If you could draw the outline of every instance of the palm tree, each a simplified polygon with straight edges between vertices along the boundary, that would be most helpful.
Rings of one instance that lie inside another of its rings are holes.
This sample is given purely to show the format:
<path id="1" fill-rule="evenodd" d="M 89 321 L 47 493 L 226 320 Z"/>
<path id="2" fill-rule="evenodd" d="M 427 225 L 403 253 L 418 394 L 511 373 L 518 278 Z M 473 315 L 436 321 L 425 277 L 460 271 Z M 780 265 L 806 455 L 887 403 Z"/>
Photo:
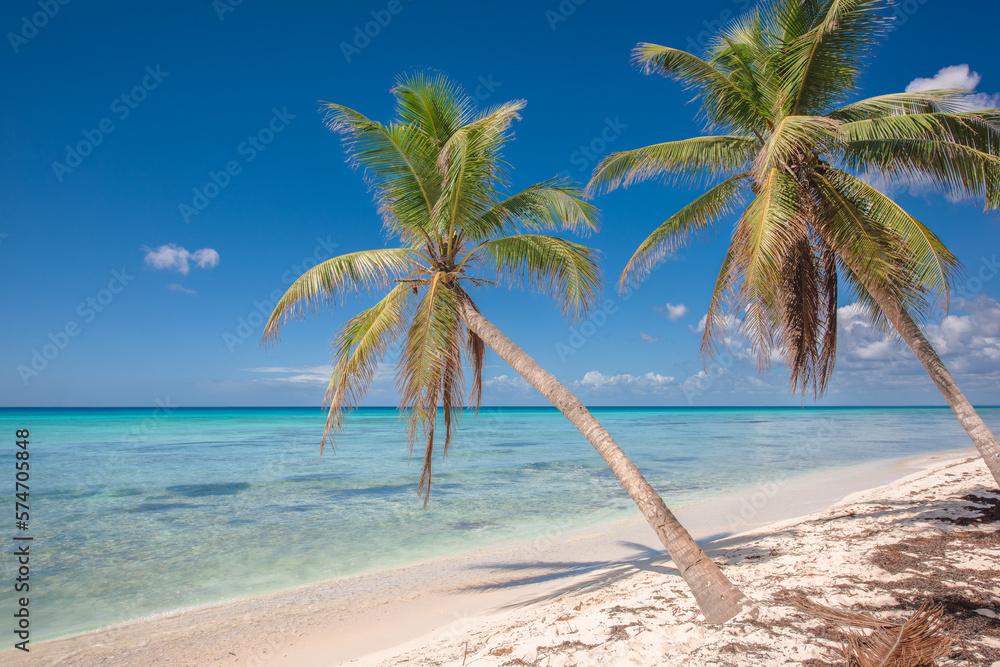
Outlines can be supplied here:
<path id="1" fill-rule="evenodd" d="M 443 453 L 447 453 L 462 404 L 465 365 L 474 373 L 468 404 L 480 407 L 483 357 L 487 345 L 548 399 L 581 431 L 611 468 L 651 524 L 693 592 L 708 622 L 725 622 L 740 610 L 743 596 L 702 551 L 619 446 L 578 399 L 480 313 L 468 290 L 497 284 L 524 285 L 554 296 L 566 315 L 577 317 L 587 313 L 601 288 L 595 250 L 538 231 L 561 229 L 583 232 L 596 229 L 596 210 L 574 186 L 552 179 L 508 196 L 500 195 L 506 177 L 501 151 L 524 102 L 509 102 L 479 113 L 469 97 L 443 76 L 402 78 L 394 89 L 399 119 L 384 125 L 346 107 L 328 103 L 328 127 L 345 135 L 353 165 L 364 166 L 388 235 L 399 247 L 353 252 L 328 260 L 303 274 L 278 302 L 262 334 L 264 342 L 274 341 L 283 322 L 363 289 L 387 291 L 378 303 L 345 321 L 334 342 L 334 368 L 326 395 L 329 410 L 323 442 L 343 426 L 346 412 L 355 408 L 366 393 L 385 354 L 402 339 L 396 379 L 401 395 L 400 409 L 406 416 L 409 448 L 422 435 L 425 453 L 418 491 L 428 503 L 439 405 L 443 408 L 444 438 Z"/>
<path id="2" fill-rule="evenodd" d="M 741 324 L 764 370 L 772 351 L 781 351 L 790 371 L 791 389 L 824 394 L 835 363 L 838 289 L 842 278 L 881 331 L 894 327 L 927 370 L 1000 484 L 1000 445 L 963 394 L 917 324 L 946 298 L 960 263 L 932 231 L 864 179 L 877 174 L 892 183 L 922 182 L 947 189 L 952 194 L 981 201 L 990 209 L 1000 206 L 1000 111 L 965 111 L 963 90 L 941 90 L 883 95 L 849 103 L 866 55 L 888 28 L 884 0 L 772 0 L 725 27 L 709 45 L 704 58 L 672 48 L 641 42 L 633 51 L 634 60 L 648 73 L 659 72 L 695 90 L 708 125 L 723 134 L 662 143 L 606 156 L 597 166 L 587 189 L 594 193 L 657 177 L 690 183 L 712 183 L 710 189 L 662 223 L 640 245 L 621 274 L 620 287 L 641 281 L 664 255 L 741 210 L 710 301 L 702 345 L 703 355 L 710 360 L 726 322 L 725 301 L 733 313 L 746 312 Z"/>

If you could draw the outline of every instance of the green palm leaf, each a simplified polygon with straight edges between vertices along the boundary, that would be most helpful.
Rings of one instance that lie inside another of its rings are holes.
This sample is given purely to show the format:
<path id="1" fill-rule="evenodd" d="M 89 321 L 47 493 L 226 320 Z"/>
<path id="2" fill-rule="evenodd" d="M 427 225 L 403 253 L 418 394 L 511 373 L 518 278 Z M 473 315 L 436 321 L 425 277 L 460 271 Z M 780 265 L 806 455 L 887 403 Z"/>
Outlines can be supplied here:
<path id="1" fill-rule="evenodd" d="M 333 306 L 347 293 L 387 287 L 393 279 L 407 275 L 413 267 L 414 256 L 412 250 L 392 248 L 350 253 L 336 257 L 321 263 L 306 272 L 292 284 L 278 302 L 264 328 L 263 341 L 267 342 L 276 340 L 282 323 L 290 319 L 300 317 L 307 311 Z"/>
<path id="2" fill-rule="evenodd" d="M 356 408 L 367 392 L 375 376 L 379 362 L 403 332 L 414 295 L 409 287 L 400 285 L 395 287 L 374 306 L 361 312 L 348 320 L 338 333 L 333 345 L 336 364 L 326 391 L 325 402 L 329 408 L 321 451 L 327 440 L 342 427 L 345 413 Z"/>
<path id="3" fill-rule="evenodd" d="M 738 136 L 710 136 L 663 143 L 637 149 L 609 154 L 599 162 L 588 186 L 588 191 L 592 193 L 605 192 L 660 176 L 673 177 L 672 181 L 696 184 L 701 180 L 746 171 L 760 146 L 755 139 Z"/>
<path id="4" fill-rule="evenodd" d="M 782 87 L 783 99 L 787 100 L 784 110 L 787 115 L 812 115 L 821 114 L 853 92 L 864 58 L 888 30 L 891 22 L 877 11 L 886 7 L 884 0 L 796 0 L 783 3 L 779 19 L 785 29 L 783 43 L 775 57 L 777 70 L 784 83 Z"/>
<path id="5" fill-rule="evenodd" d="M 464 235 L 476 242 L 515 233 L 521 228 L 538 231 L 545 230 L 566 230 L 581 233 L 596 231 L 598 224 L 597 208 L 585 200 L 579 188 L 556 178 L 530 186 L 515 194 L 494 203 L 490 209 L 474 220 L 465 222 L 460 229 Z"/>
<path id="6" fill-rule="evenodd" d="M 757 154 L 754 160 L 755 181 L 759 184 L 774 169 L 780 169 L 786 172 L 790 172 L 794 163 L 801 160 L 802 156 L 818 151 L 822 152 L 838 140 L 836 132 L 839 122 L 820 116 L 786 116 L 779 121 Z"/>
<path id="7" fill-rule="evenodd" d="M 732 212 L 741 201 L 745 184 L 750 174 L 744 173 L 732 177 L 715 186 L 670 217 L 650 234 L 634 253 L 623 271 L 619 280 L 619 289 L 623 290 L 630 285 L 635 286 L 642 282 L 649 273 L 665 256 L 686 244 L 693 233 L 705 229 Z"/>
<path id="8" fill-rule="evenodd" d="M 595 250 L 560 238 L 534 234 L 521 234 L 485 242 L 474 252 L 482 256 L 496 273 L 512 286 L 530 285 L 542 293 L 553 296 L 566 314 L 574 318 L 586 315 L 596 301 L 601 287 L 600 270 L 597 263 Z"/>
<path id="9" fill-rule="evenodd" d="M 367 181 L 375 186 L 377 202 L 386 227 L 401 235 L 418 231 L 426 235 L 429 230 L 429 214 L 440 195 L 441 180 L 432 159 L 433 145 L 423 133 L 413 126 L 404 124 L 383 125 L 341 105 L 328 103 L 327 125 L 331 130 L 345 134 L 350 164 L 364 167 Z"/>
<path id="10" fill-rule="evenodd" d="M 910 274 L 908 279 L 924 289 L 936 292 L 947 300 L 951 281 L 955 278 L 960 269 L 959 261 L 930 229 L 909 214 L 888 197 L 867 183 L 845 172 L 835 171 L 829 174 L 830 182 L 854 203 L 855 209 L 863 205 L 865 216 L 902 240 L 908 254 L 905 263 Z"/>
<path id="11" fill-rule="evenodd" d="M 783 280 L 782 268 L 788 255 L 805 233 L 805 226 L 799 211 L 801 193 L 795 182 L 779 169 L 775 168 L 766 174 L 760 186 L 760 191 L 747 208 L 737 226 L 732 243 L 736 250 L 731 269 L 734 273 L 734 283 L 739 286 L 733 300 L 733 310 L 745 312 L 741 328 L 748 335 L 761 367 L 766 367 L 770 351 L 774 346 L 775 335 L 780 331 L 781 315 L 778 288 Z"/>
<path id="12" fill-rule="evenodd" d="M 938 113 L 954 113 L 962 110 L 963 97 L 968 91 L 961 89 L 944 89 L 913 92 L 895 93 L 867 98 L 828 112 L 828 117 L 845 122 L 851 122 L 907 114 Z"/>
<path id="13" fill-rule="evenodd" d="M 656 72 L 683 82 L 687 88 L 697 90 L 697 97 L 702 99 L 701 110 L 713 124 L 719 127 L 732 128 L 746 134 L 762 131 L 766 126 L 766 118 L 756 106 L 752 92 L 742 89 L 738 82 L 726 77 L 724 73 L 699 57 L 680 50 L 648 43 L 640 43 L 633 50 L 633 61 L 642 67 L 646 73 Z"/>
<path id="14" fill-rule="evenodd" d="M 890 183 L 905 185 L 915 183 L 924 183 L 941 188 L 956 196 L 982 200 L 990 209 L 1000 207 L 1000 156 L 958 143 L 931 139 L 879 139 L 851 141 L 842 145 L 841 151 L 846 168 L 857 173 L 876 172 L 883 175 Z"/>

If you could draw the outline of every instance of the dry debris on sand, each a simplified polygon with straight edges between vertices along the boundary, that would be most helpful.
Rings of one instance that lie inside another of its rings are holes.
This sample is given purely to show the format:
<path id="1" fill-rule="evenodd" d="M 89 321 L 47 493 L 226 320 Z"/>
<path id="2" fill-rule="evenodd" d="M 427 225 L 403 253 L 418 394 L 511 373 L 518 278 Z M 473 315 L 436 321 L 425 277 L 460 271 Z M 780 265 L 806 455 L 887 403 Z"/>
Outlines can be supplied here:
<path id="1" fill-rule="evenodd" d="M 427 639 L 422 647 L 380 663 L 384 665 L 529 665 L 533 666 L 648 665 L 724 666 L 733 665 L 844 665 L 846 641 L 862 647 L 876 643 L 875 628 L 847 630 L 836 620 L 824 619 L 795 605 L 802 598 L 898 628 L 920 610 L 940 610 L 939 621 L 929 632 L 949 633 L 949 650 L 934 665 L 1000 667 L 1000 496 L 980 458 L 966 458 L 851 497 L 822 513 L 716 543 L 712 556 L 755 605 L 721 627 L 704 625 L 690 595 L 666 558 L 654 558 L 602 572 L 589 581 L 544 600 L 488 618 L 459 622 Z"/>

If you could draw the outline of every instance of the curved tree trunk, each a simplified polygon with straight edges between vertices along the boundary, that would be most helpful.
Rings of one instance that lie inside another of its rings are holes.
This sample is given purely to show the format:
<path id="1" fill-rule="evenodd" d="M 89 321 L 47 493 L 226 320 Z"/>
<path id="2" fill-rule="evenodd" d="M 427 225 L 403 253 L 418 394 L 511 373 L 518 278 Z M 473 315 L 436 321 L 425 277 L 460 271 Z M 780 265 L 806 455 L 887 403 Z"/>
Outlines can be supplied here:
<path id="1" fill-rule="evenodd" d="M 923 365 L 979 451 L 998 485 L 1000 487 L 1000 444 L 962 392 L 953 378 L 919 327 L 894 298 L 877 290 L 868 290 L 883 312 Z"/>
<path id="2" fill-rule="evenodd" d="M 463 316 L 467 326 L 517 372 L 548 399 L 580 430 L 609 466 L 651 525 L 693 593 L 706 620 L 711 623 L 722 623 L 736 615 L 742 608 L 745 597 L 723 574 L 696 543 L 640 472 L 603 427 L 574 395 L 475 309 L 469 302 L 465 302 Z"/>

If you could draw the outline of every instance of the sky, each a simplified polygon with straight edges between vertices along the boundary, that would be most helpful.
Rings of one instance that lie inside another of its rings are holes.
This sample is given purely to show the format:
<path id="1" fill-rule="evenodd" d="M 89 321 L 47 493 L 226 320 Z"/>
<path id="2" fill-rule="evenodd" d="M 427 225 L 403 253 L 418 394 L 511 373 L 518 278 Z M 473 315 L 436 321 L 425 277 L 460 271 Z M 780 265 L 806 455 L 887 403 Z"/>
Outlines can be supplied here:
<path id="1" fill-rule="evenodd" d="M 218 0 L 189 3 L 49 0 L 10 0 L 0 9 L 3 161 L 0 167 L 0 271 L 5 315 L 0 325 L 0 406 L 320 406 L 330 370 L 329 341 L 341 323 L 371 300 L 347 298 L 341 308 L 285 326 L 279 346 L 260 348 L 261 327 L 274 302 L 302 271 L 339 253 L 387 246 L 369 188 L 346 162 L 341 141 L 324 126 L 320 103 L 331 100 L 387 122 L 394 114 L 390 89 L 398 76 L 419 71 L 444 72 L 485 106 L 515 99 L 528 101 L 507 151 L 512 191 L 560 174 L 585 183 L 602 154 L 702 134 L 695 106 L 678 83 L 639 72 L 629 61 L 630 48 L 641 40 L 696 51 L 721 23 L 750 6 L 750 0 L 613 3 L 599 0 L 487 3 L 381 0 L 341 3 Z M 654 227 L 699 193 L 653 181 L 599 197 L 602 230 L 582 241 L 601 250 L 607 288 L 591 319 L 569 324 L 549 297 L 499 288 L 474 294 L 484 314 L 589 405 L 813 405 L 813 399 L 789 394 L 785 369 L 779 361 L 762 374 L 737 334 L 718 361 L 706 365 L 699 356 L 700 328 L 729 232 L 678 251 L 630 295 L 615 292 L 617 277 L 633 250 Z M 927 334 L 974 404 L 1000 405 L 1000 242 L 998 216 L 918 186 L 893 193 L 909 211 L 933 228 L 967 267 L 947 311 L 926 322 Z M 979 107 L 998 106 L 1000 68 L 994 49 L 1000 4 L 911 0 L 895 9 L 896 27 L 872 55 L 858 97 L 954 84 L 974 89 Z M 944 405 L 938 392 L 905 345 L 870 329 L 847 293 L 841 295 L 839 360 L 830 391 L 817 405 Z M 485 405 L 539 405 L 545 401 L 492 352 L 485 371 Z M 366 405 L 396 404 L 392 358 L 380 370 Z"/>

